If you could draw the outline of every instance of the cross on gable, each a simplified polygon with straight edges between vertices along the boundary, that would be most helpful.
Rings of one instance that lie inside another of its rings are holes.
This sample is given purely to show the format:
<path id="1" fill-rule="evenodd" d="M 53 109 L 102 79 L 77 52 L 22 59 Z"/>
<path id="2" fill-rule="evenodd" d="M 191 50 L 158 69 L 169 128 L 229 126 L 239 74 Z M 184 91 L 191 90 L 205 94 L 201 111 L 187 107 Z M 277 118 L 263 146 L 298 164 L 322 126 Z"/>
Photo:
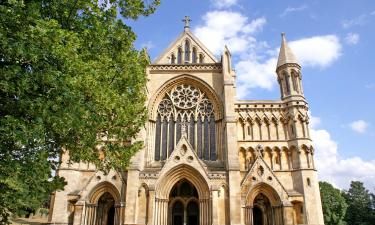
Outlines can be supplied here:
<path id="1" fill-rule="evenodd" d="M 183 20 L 181 20 L 185 23 L 184 28 L 189 28 L 190 25 L 189 25 L 191 21 L 190 17 L 189 16 L 185 16 Z"/>

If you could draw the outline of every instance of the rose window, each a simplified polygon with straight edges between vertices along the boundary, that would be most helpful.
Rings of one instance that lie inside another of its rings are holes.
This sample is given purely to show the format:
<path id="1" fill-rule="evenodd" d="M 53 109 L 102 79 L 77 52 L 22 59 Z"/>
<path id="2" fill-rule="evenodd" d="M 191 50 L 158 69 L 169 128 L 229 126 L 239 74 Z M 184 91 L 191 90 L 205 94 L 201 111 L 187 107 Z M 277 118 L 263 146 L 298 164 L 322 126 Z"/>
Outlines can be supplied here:
<path id="1" fill-rule="evenodd" d="M 214 115 L 214 108 L 212 103 L 205 93 L 196 87 L 188 84 L 181 84 L 171 89 L 164 97 L 158 105 L 155 132 L 155 154 L 154 159 L 157 161 L 167 159 L 183 135 L 186 137 L 201 159 L 215 161 L 216 159 L 216 123 Z"/>
<path id="2" fill-rule="evenodd" d="M 186 109 L 190 108 L 195 107 L 197 103 L 200 96 L 199 90 L 190 85 L 178 85 L 171 93 L 171 98 L 175 106 L 182 109 Z"/>

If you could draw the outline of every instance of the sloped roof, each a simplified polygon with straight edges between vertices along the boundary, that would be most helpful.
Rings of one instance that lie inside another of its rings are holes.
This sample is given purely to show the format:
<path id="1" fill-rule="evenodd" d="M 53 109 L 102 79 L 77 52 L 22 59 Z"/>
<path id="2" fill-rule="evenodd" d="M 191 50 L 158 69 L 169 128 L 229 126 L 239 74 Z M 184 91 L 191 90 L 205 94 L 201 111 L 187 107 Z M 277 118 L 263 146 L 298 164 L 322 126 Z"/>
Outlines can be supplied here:
<path id="1" fill-rule="evenodd" d="M 170 58 L 173 52 L 174 53 L 176 57 L 178 49 L 180 47 L 183 49 L 185 41 L 187 40 L 190 42 L 190 46 L 196 48 L 197 50 L 197 54 L 203 54 L 204 58 L 204 63 L 217 63 L 218 61 L 209 49 L 190 31 L 189 27 L 185 27 L 184 31 L 179 35 L 175 41 L 171 43 L 167 49 L 163 51 L 163 53 L 158 56 L 156 60 L 154 60 L 153 64 L 166 64 L 170 62 Z"/>
<path id="2" fill-rule="evenodd" d="M 298 64 L 299 64 L 297 59 L 292 51 L 288 45 L 285 37 L 285 33 L 282 33 L 281 36 L 282 36 L 282 40 L 277 64 L 277 68 L 285 64 L 291 63 Z"/>

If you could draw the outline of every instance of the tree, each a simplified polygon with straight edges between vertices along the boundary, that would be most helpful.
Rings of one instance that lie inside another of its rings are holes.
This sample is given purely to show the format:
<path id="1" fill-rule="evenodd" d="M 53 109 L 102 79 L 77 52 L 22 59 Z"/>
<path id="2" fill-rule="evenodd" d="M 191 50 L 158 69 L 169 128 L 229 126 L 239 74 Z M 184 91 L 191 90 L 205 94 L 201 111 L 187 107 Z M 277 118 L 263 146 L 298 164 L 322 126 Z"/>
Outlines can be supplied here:
<path id="1" fill-rule="evenodd" d="M 0 191 L 0 224 L 8 223 L 10 213 L 20 214 L 38 207 L 45 198 L 54 190 L 62 189 L 65 183 L 61 177 L 51 175 L 51 170 L 55 170 L 60 163 L 58 159 L 62 151 L 67 150 L 72 161 L 84 161 L 93 163 L 100 169 L 106 171 L 112 168 L 121 170 L 127 167 L 131 156 L 143 146 L 141 142 L 133 141 L 145 122 L 147 112 L 144 104 L 146 97 L 145 86 L 147 79 L 145 75 L 145 68 L 149 61 L 146 51 L 137 51 L 132 44 L 136 37 L 129 26 L 123 22 L 127 19 L 136 19 L 140 16 L 146 16 L 154 12 L 160 0 L 56 0 L 5 0 L 0 3 Z"/>
<path id="2" fill-rule="evenodd" d="M 352 181 L 349 190 L 345 192 L 344 196 L 348 205 L 348 209 L 345 218 L 346 224 L 355 225 L 373 225 L 375 221 L 374 213 L 375 213 L 374 209 L 373 209 L 371 200 L 371 196 L 368 190 L 364 186 L 362 182 L 358 181 Z"/>
<path id="3" fill-rule="evenodd" d="M 340 190 L 333 187 L 330 183 L 326 182 L 319 182 L 321 198 L 324 218 L 324 221 L 326 225 L 343 225 L 345 224 L 344 219 L 347 208 L 347 205 L 343 196 Z"/>

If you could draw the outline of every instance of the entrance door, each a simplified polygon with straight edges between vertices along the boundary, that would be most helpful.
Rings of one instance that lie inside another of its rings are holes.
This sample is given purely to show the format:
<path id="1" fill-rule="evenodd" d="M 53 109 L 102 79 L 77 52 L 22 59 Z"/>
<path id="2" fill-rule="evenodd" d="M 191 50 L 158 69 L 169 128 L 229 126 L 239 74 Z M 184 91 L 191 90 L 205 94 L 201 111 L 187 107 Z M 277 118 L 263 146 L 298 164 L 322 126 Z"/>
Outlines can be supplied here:
<path id="1" fill-rule="evenodd" d="M 174 203 L 172 213 L 172 225 L 183 225 L 184 212 L 184 208 L 183 204 L 179 201 L 178 201 Z"/>
<path id="2" fill-rule="evenodd" d="M 187 225 L 199 225 L 199 209 L 198 204 L 194 201 L 190 201 L 187 206 L 187 218 L 188 222 Z"/>
<path id="3" fill-rule="evenodd" d="M 96 215 L 96 221 L 95 225 L 114 225 L 115 210 L 114 205 L 114 199 L 110 193 L 106 192 L 99 198 L 98 203 Z"/>
<path id="4" fill-rule="evenodd" d="M 253 209 L 253 213 L 254 217 L 253 216 L 254 221 L 254 225 L 263 225 L 263 215 L 262 210 L 258 207 L 255 206 Z"/>
<path id="5" fill-rule="evenodd" d="M 183 179 L 175 184 L 169 196 L 169 201 L 174 205 L 170 205 L 169 209 L 172 209 L 169 213 L 169 218 L 168 220 L 171 225 L 199 225 L 199 203 L 198 205 L 199 200 L 197 191 L 195 187 L 187 180 Z"/>

